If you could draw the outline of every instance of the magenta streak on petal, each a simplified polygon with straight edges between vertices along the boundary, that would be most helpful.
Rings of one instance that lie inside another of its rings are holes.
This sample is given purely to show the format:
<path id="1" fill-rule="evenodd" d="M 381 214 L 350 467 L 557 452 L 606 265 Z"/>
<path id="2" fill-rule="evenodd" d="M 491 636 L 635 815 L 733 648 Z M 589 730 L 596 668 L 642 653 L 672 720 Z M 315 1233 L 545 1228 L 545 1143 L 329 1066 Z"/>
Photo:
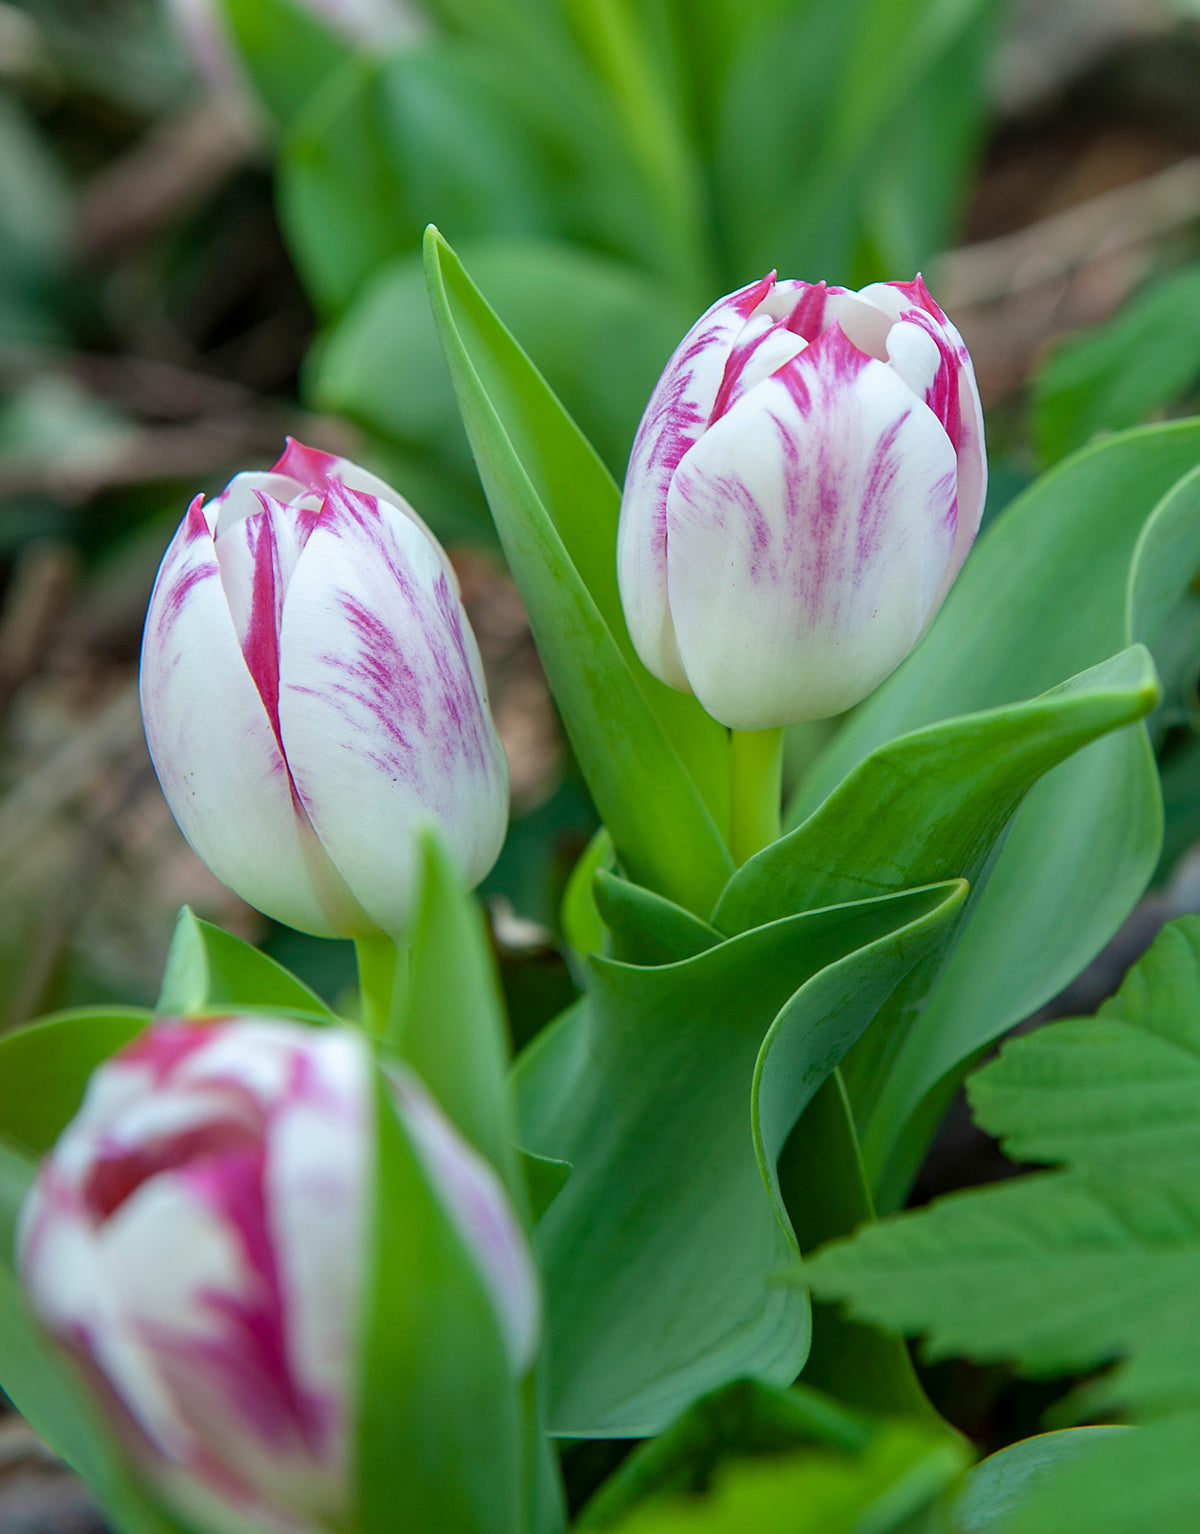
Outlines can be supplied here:
<path id="1" fill-rule="evenodd" d="M 747 319 L 770 293 L 776 281 L 777 271 L 773 269 L 756 284 L 746 287 L 734 300 L 734 309 Z"/>
<path id="2" fill-rule="evenodd" d="M 179 615 L 189 595 L 196 585 L 219 574 L 215 553 L 211 559 L 198 558 L 190 550 L 190 546 L 203 539 L 212 547 L 212 535 L 202 509 L 203 495 L 197 495 L 190 505 L 183 524 L 183 549 L 190 551 L 183 554 L 182 560 L 171 560 L 164 564 L 164 582 L 156 621 L 157 631 L 160 635 L 167 631 Z"/>
<path id="3" fill-rule="evenodd" d="M 909 297 L 911 301 L 940 324 L 945 324 L 947 320 L 946 316 L 927 289 L 920 273 L 910 282 L 893 282 L 886 284 Z"/>
<path id="4" fill-rule="evenodd" d="M 956 352 L 941 329 L 927 314 L 920 310 L 909 310 L 902 316 L 905 321 L 917 324 L 929 334 L 938 348 L 939 364 L 932 383 L 926 393 L 926 402 L 942 423 L 957 455 L 961 447 L 963 431 L 958 383 L 960 368 Z"/>
<path id="5" fill-rule="evenodd" d="M 904 411 L 876 441 L 871 450 L 871 461 L 857 521 L 855 575 L 858 580 L 879 551 L 886 520 L 891 509 L 889 495 L 902 466 L 893 450 L 901 428 L 912 411 Z"/>
<path id="6" fill-rule="evenodd" d="M 242 647 L 245 662 L 266 710 L 281 753 L 285 758 L 279 719 L 279 655 L 278 638 L 283 596 L 283 585 L 275 533 L 265 500 L 263 511 L 246 518 L 243 525 L 253 561 L 250 616 Z"/>
<path id="7" fill-rule="evenodd" d="M 109 1063 L 118 1065 L 133 1064 L 149 1068 L 156 1086 L 164 1086 L 179 1065 L 200 1049 L 208 1044 L 222 1019 L 212 1018 L 203 1023 L 157 1022 L 119 1051 Z"/>
<path id="8" fill-rule="evenodd" d="M 81 1196 L 86 1209 L 97 1223 L 109 1218 L 148 1180 L 160 1174 L 177 1170 L 199 1160 L 216 1157 L 254 1145 L 260 1136 L 262 1128 L 240 1116 L 222 1120 L 211 1120 L 175 1135 L 147 1143 L 127 1145 L 101 1139 Z"/>
<path id="9" fill-rule="evenodd" d="M 709 425 L 726 413 L 741 395 L 740 382 L 747 366 L 762 344 L 775 332 L 786 328 L 781 320 L 764 332 L 749 340 L 736 342 L 726 362 L 721 384 L 708 421 Z"/>
<path id="10" fill-rule="evenodd" d="M 786 322 L 788 329 L 811 343 L 817 340 L 823 331 L 827 294 L 826 282 L 822 281 L 815 284 L 806 285 Z"/>
<path id="11" fill-rule="evenodd" d="M 189 1166 L 182 1174 L 192 1191 L 208 1203 L 217 1217 L 236 1234 L 249 1272 L 243 1293 L 199 1291 L 197 1302 L 211 1312 L 218 1326 L 206 1336 L 180 1335 L 165 1327 L 143 1328 L 154 1351 L 177 1366 L 181 1380 L 205 1376 L 242 1422 L 271 1450 L 317 1456 L 324 1451 L 337 1417 L 336 1403 L 304 1390 L 292 1371 L 287 1344 L 287 1310 L 273 1244 L 265 1198 L 265 1151 L 261 1143 L 237 1148 Z"/>
<path id="12" fill-rule="evenodd" d="M 307 447 L 288 435 L 284 452 L 270 472 L 290 477 L 305 485 L 322 492 L 326 490 L 342 460 L 334 455 Z"/>

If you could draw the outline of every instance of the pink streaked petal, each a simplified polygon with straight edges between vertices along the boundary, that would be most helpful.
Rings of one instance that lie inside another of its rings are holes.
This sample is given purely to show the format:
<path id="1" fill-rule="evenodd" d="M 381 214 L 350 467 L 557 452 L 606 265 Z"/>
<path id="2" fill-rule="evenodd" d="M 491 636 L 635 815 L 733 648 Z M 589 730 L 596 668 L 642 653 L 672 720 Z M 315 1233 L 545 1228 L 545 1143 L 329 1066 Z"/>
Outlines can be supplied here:
<path id="1" fill-rule="evenodd" d="M 198 536 L 192 510 L 164 559 L 147 614 L 140 679 L 142 713 L 150 752 L 169 805 L 185 837 L 214 873 L 244 898 L 278 920 L 308 931 L 331 936 L 333 931 L 312 889 L 297 837 L 290 780 L 271 719 L 246 665 L 225 597 L 211 535 Z"/>
<path id="2" fill-rule="evenodd" d="M 340 1399 L 346 1387 L 346 1360 L 355 1355 L 364 1255 L 362 1233 L 367 1227 L 369 1062 L 360 1037 L 333 1031 L 322 1044 L 342 1057 L 338 1060 L 307 1057 L 308 1073 L 298 1073 L 290 1099 L 271 1119 L 266 1170 L 272 1239 L 287 1307 L 290 1367 L 296 1376 L 330 1399 Z M 346 1452 L 347 1421 L 341 1412 L 328 1425 L 327 1455 L 341 1458 Z M 322 1231 L 322 1240 L 312 1241 L 313 1229 Z"/>
<path id="3" fill-rule="evenodd" d="M 719 300 L 690 329 L 670 359 L 651 396 L 638 429 L 627 470 L 618 532 L 617 565 L 622 601 L 634 646 L 651 672 L 674 687 L 687 685 L 674 641 L 671 617 L 666 598 L 666 495 L 674 469 L 707 425 L 718 397 L 730 353 L 752 313 L 770 296 L 775 281 L 773 273 Z"/>
<path id="4" fill-rule="evenodd" d="M 275 467 L 276 471 L 293 475 L 324 496 L 331 484 L 336 483 L 387 504 L 401 512 L 427 535 L 437 551 L 455 592 L 459 591 L 457 576 L 440 545 L 420 515 L 405 498 L 387 482 L 351 460 L 307 447 L 288 436 L 286 450 Z"/>
<path id="5" fill-rule="evenodd" d="M 309 487 L 289 477 L 269 472 L 245 472 L 236 476 L 216 500 L 212 503 L 216 517 L 213 530 L 218 538 L 237 526 L 239 522 L 260 512 L 264 495 L 281 504 L 286 504 L 303 495 Z"/>
<path id="6" fill-rule="evenodd" d="M 954 540 L 955 458 L 943 428 L 888 366 L 865 356 L 834 327 L 710 429 L 680 466 L 673 482 L 669 507 L 669 577 L 672 608 L 692 688 L 710 713 L 732 728 L 753 729 L 841 712 L 867 693 L 902 659 L 927 623 Z M 730 633 L 746 635 L 744 646 L 730 647 Z M 775 659 L 747 665 L 746 654 Z"/>
<path id="7" fill-rule="evenodd" d="M 772 320 L 768 314 L 754 314 L 744 327 L 728 357 L 720 388 L 712 410 L 709 423 L 727 412 L 729 408 L 759 382 L 799 354 L 808 342 L 790 330 L 784 321 Z"/>
<path id="8" fill-rule="evenodd" d="M 389 506 L 333 484 L 327 512 L 298 563 L 285 600 L 280 642 L 281 670 L 280 722 L 299 793 L 319 839 L 367 915 L 384 930 L 398 932 L 405 923 L 415 869 L 415 830 L 424 823 L 438 826 L 463 875 L 474 884 L 491 867 L 503 839 L 507 808 L 507 765 L 486 705 L 486 689 L 477 647 L 437 549 L 409 518 Z"/>

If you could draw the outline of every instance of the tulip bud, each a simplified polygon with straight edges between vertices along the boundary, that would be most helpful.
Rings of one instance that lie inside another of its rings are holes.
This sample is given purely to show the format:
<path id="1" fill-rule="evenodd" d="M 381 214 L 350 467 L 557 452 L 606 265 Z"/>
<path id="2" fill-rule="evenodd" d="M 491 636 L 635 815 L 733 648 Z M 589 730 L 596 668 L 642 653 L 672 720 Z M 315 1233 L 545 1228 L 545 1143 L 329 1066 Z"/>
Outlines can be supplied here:
<path id="1" fill-rule="evenodd" d="M 195 1023 L 160 1022 L 96 1071 L 79 1112 L 42 1166 L 22 1213 L 18 1254 L 23 1283 L 39 1320 L 71 1351 L 137 1460 L 167 1502 L 200 1530 L 305 1533 L 346 1528 L 353 1508 L 352 1453 L 358 1322 L 363 1306 L 372 1164 L 372 1068 L 365 1040 L 355 1031 L 247 1018 Z M 405 1075 L 395 1093 L 400 1118 L 429 1182 L 480 1272 L 517 1378 L 528 1367 L 536 1340 L 539 1301 L 529 1253 L 496 1174 L 467 1146 L 416 1082 Z"/>
<path id="2" fill-rule="evenodd" d="M 618 541 L 618 578 L 630 635 L 643 662 L 658 679 L 694 695 L 713 716 L 733 729 L 756 730 L 839 713 L 865 696 L 910 652 L 940 606 L 978 531 L 987 486 L 982 414 L 970 358 L 959 336 L 921 282 L 874 284 L 858 292 L 771 276 L 715 303 L 686 335 L 654 390 L 634 443 L 624 491 Z"/>
<path id="3" fill-rule="evenodd" d="M 477 883 L 493 866 L 507 822 L 508 766 L 490 714 L 480 659 L 446 555 L 419 517 L 393 489 L 356 465 L 291 442 L 270 472 L 239 474 L 213 503 L 196 497 L 162 563 L 146 619 L 140 686 L 147 741 L 167 800 L 187 840 L 216 874 L 246 900 L 282 923 L 320 935 L 397 934 L 407 922 L 418 872 L 418 831 L 433 826 L 467 882 Z"/>

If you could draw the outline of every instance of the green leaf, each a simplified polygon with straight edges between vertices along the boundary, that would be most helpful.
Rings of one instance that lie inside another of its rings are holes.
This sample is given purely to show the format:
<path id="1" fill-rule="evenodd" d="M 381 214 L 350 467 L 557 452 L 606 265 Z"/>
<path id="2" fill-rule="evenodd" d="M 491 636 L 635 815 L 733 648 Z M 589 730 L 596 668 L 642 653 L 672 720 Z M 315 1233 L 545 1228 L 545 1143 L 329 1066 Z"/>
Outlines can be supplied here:
<path id="1" fill-rule="evenodd" d="M 1183 591 L 1200 561 L 1194 546 L 1200 520 L 1184 503 L 1196 486 L 1180 484 L 1177 501 L 1167 493 L 1200 460 L 1200 422 L 1186 422 L 1109 438 L 1046 475 L 999 518 L 980 541 L 932 628 L 908 661 L 861 707 L 815 766 L 790 816 L 791 823 L 812 812 L 863 757 L 896 737 L 943 720 L 1036 695 L 1138 639 L 1160 649 L 1158 636 L 1143 626 L 1144 588 Z M 1019 812 L 966 930 L 925 1003 L 920 1025 L 898 1059 L 886 1114 L 865 1125 L 864 1150 L 886 1208 L 900 1202 L 936 1118 L 922 1109 L 929 1128 L 903 1129 L 925 1095 L 927 1109 L 935 1104 L 939 1076 L 952 1088 L 957 1063 L 1060 991 L 1096 954 L 1131 909 L 1156 866 L 1161 830 L 1160 794 L 1145 733 L 1126 729 L 1082 751 L 1035 786 Z M 1168 525 L 1186 528 L 1193 547 L 1169 551 Z M 865 1106 L 853 1088 L 856 1114 Z"/>
<path id="2" fill-rule="evenodd" d="M 561 908 L 561 927 L 567 941 L 578 955 L 604 952 L 607 937 L 607 929 L 595 901 L 593 888 L 595 873 L 601 868 L 610 868 L 615 859 L 611 838 L 602 826 L 594 835 L 573 869 L 563 896 Z"/>
<path id="3" fill-rule="evenodd" d="M 479 295 L 445 242 L 431 229 L 426 248 L 431 297 L 448 365 L 505 552 L 528 609 L 535 638 L 572 745 L 622 862 L 636 880 L 697 913 L 709 910 L 732 867 L 720 828 L 728 803 L 728 747 L 725 733 L 693 700 L 654 681 L 633 654 L 620 607 L 613 558 L 618 499 L 615 485 L 532 366 Z"/>
<path id="4" fill-rule="evenodd" d="M 521 1391 L 511 1372 L 491 1301 L 478 1268 L 431 1187 L 418 1156 L 393 1109 L 388 1089 L 380 1078 L 376 1106 L 378 1152 L 370 1274 L 363 1311 L 360 1413 L 356 1455 L 359 1502 L 355 1527 L 359 1534 L 393 1534 L 397 1528 L 437 1530 L 439 1534 L 518 1534 L 522 1490 L 523 1434 Z"/>
<path id="5" fill-rule="evenodd" d="M 1116 1402 L 1153 1416 L 1173 1407 L 1200 1405 L 1200 1168 L 1200 1103 L 1193 1079 L 1200 1042 L 1194 1006 L 1200 993 L 1200 918 L 1187 917 L 1168 927 L 1098 1019 L 1056 1023 L 1006 1045 L 998 1060 L 973 1077 L 971 1093 L 982 1123 L 1016 1153 L 1067 1164 L 1065 1169 L 948 1197 L 923 1210 L 882 1223 L 821 1251 L 807 1269 L 815 1292 L 849 1301 L 857 1315 L 904 1332 L 924 1334 L 930 1358 L 963 1352 L 982 1360 L 1015 1359 L 1024 1369 L 1042 1374 L 1084 1370 L 1123 1356 L 1133 1362 L 1087 1389 L 1087 1409 Z"/>
<path id="6" fill-rule="evenodd" d="M 594 875 L 594 892 L 598 912 L 617 942 L 617 958 L 640 964 L 661 964 L 692 957 L 719 943 L 723 935 L 707 923 L 666 899 L 627 881 L 602 868 Z"/>
<path id="7" fill-rule="evenodd" d="M 699 1401 L 668 1426 L 661 1435 L 638 1446 L 589 1502 L 575 1525 L 580 1531 L 607 1528 L 648 1498 L 681 1493 L 699 1494 L 707 1490 L 720 1464 L 734 1456 L 777 1454 L 800 1445 L 823 1444 L 851 1452 L 862 1450 L 872 1438 L 873 1423 L 800 1384 L 784 1391 L 755 1380 L 739 1380 Z"/>
<path id="8" fill-rule="evenodd" d="M 777 266 L 786 274 L 856 281 L 897 275 L 874 261 L 861 273 L 852 266 L 862 241 L 864 218 L 878 224 L 881 179 L 898 163 L 933 179 L 932 205 L 944 210 L 968 162 L 962 148 L 979 129 L 985 94 L 969 87 L 980 71 L 979 46 L 970 38 L 997 8 L 994 0 L 809 0 L 808 4 L 780 6 L 762 25 L 745 27 L 720 101 L 715 148 L 718 202 L 734 268 L 743 280 Z M 941 138 L 932 145 L 932 166 L 919 165 L 915 154 L 930 132 L 921 114 L 923 101 L 936 104 Z M 963 90 L 947 89 L 943 77 L 953 69 Z M 780 197 L 780 174 L 786 175 L 790 195 Z"/>
<path id="9" fill-rule="evenodd" d="M 315 296 L 328 310 L 341 310 L 382 265 L 419 248 L 425 225 L 435 218 L 464 240 L 485 236 L 544 237 L 556 233 L 555 210 L 538 168 L 543 157 L 520 109 L 521 96 L 530 86 L 509 55 L 442 38 L 387 58 L 360 57 L 330 80 L 295 120 L 281 165 L 281 217 L 297 262 Z"/>
<path id="10" fill-rule="evenodd" d="M 353 56 L 338 34 L 322 23 L 313 8 L 293 0 L 219 0 L 259 97 L 278 128 L 286 128 L 316 89 Z"/>
<path id="11" fill-rule="evenodd" d="M 90 1008 L 53 1015 L 0 1037 L 0 1136 L 33 1158 L 47 1153 L 81 1105 L 91 1073 L 107 1058 L 135 1038 L 153 1019 L 149 1012 L 134 1009 Z"/>
<path id="12" fill-rule="evenodd" d="M 944 1499 L 957 1481 L 965 1464 L 966 1451 L 932 1428 L 900 1424 L 884 1427 L 859 1456 L 816 1451 L 762 1463 L 733 1466 L 721 1475 L 710 1495 L 701 1499 L 677 1499 L 645 1507 L 617 1526 L 618 1534 L 780 1534 L 933 1534 L 944 1527 Z"/>
<path id="13" fill-rule="evenodd" d="M 965 1487 L 954 1508 L 954 1527 L 963 1534 L 1000 1534 L 1011 1527 L 1010 1520 L 1040 1485 L 1053 1478 L 1058 1468 L 1073 1462 L 1106 1439 L 1129 1430 L 1113 1425 L 1097 1425 L 1045 1433 L 1017 1442 L 988 1457 L 968 1472 Z M 1095 1528 L 1090 1519 L 1087 1527 Z"/>
<path id="14" fill-rule="evenodd" d="M 524 1144 L 537 1153 L 571 1162 L 572 1174 L 537 1229 L 549 1312 L 550 1420 L 553 1431 L 571 1436 L 642 1435 L 656 1430 L 686 1403 L 742 1373 L 783 1384 L 796 1376 L 808 1347 L 807 1298 L 793 1276 L 799 1254 L 778 1195 L 770 1158 L 823 1080 L 900 980 L 940 937 L 960 908 L 964 888 L 953 883 L 792 917 L 744 934 L 683 961 L 650 969 L 594 958 L 592 991 L 521 1056 L 516 1073 Z"/>
<path id="15" fill-rule="evenodd" d="M 1096 1441 L 1044 1482 L 1036 1486 L 1017 1514 L 1003 1525 L 1003 1534 L 1061 1534 L 1064 1529 L 1080 1528 L 1094 1534 L 1193 1534 L 1200 1497 L 1200 1412 L 1194 1412 Z"/>
<path id="16" fill-rule="evenodd" d="M 575 420 L 579 422 L 612 472 L 623 473 L 643 406 L 679 338 L 695 317 L 679 290 L 625 262 L 558 241 L 494 237 L 463 242 L 464 257 L 495 310 Z M 381 435 L 428 448 L 457 471 L 470 466 L 467 445 L 430 309 L 418 253 L 391 263 L 375 274 L 321 347 L 311 389 L 318 406 L 352 416 Z"/>
<path id="17" fill-rule="evenodd" d="M 1034 432 L 1043 461 L 1051 464 L 1099 434 L 1147 422 L 1160 408 L 1174 404 L 1200 377 L 1200 266 L 1191 266 L 1150 282 L 1107 323 L 1059 345 L 1039 368 L 1034 380 Z"/>
<path id="18" fill-rule="evenodd" d="M 223 1009 L 278 1009 L 284 1015 L 297 1013 L 331 1021 L 335 1015 L 318 996 L 277 962 L 245 942 L 196 917 L 186 905 L 180 911 L 167 960 L 162 989 L 155 1011 L 161 1015 L 186 1016 Z"/>
<path id="19" fill-rule="evenodd" d="M 506 1085 L 508 1054 L 505 1017 L 492 952 L 479 906 L 466 889 L 438 840 L 430 833 L 424 838 L 420 892 L 413 923 L 408 979 L 403 1008 L 389 1041 L 401 1058 L 412 1067 L 464 1137 L 497 1169 L 520 1207 L 527 1202 L 515 1154 Z"/>
<path id="20" fill-rule="evenodd" d="M 1065 1163 L 1099 1172 L 1130 1169 L 1168 1178 L 1174 1169 L 1200 1159 L 1200 918 L 1188 915 L 1165 927 L 1146 956 L 1131 970 L 1118 994 L 1102 1006 L 1095 1018 L 1066 1020 L 1007 1047 L 996 1062 L 970 1079 L 970 1102 L 981 1124 L 1002 1138 L 1005 1152 L 1018 1161 Z"/>

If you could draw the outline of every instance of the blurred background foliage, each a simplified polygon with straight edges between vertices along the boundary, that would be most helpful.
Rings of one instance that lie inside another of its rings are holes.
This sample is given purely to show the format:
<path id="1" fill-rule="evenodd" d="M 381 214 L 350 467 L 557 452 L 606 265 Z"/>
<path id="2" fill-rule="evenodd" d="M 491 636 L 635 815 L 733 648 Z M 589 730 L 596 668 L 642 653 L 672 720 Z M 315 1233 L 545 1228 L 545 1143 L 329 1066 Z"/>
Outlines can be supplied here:
<path id="1" fill-rule="evenodd" d="M 971 346 L 988 412 L 993 515 L 1038 472 L 1101 432 L 1196 409 L 1200 383 L 1200 5 L 1194 0 L 0 0 L 0 982 L 0 1028 L 83 999 L 151 1003 L 179 903 L 265 946 L 335 1000 L 353 981 L 348 952 L 272 928 L 221 888 L 183 844 L 159 795 L 140 732 L 135 677 L 141 623 L 155 567 L 189 497 L 277 457 L 285 433 L 360 459 L 394 480 L 449 544 L 478 635 L 513 775 L 514 815 L 506 850 L 484 888 L 514 1017 L 527 1034 L 572 995 L 573 975 L 557 939 L 559 897 L 595 819 L 566 752 L 518 597 L 502 567 L 435 339 L 416 253 L 424 223 L 435 220 L 619 478 L 647 392 L 682 332 L 717 295 L 769 271 L 853 285 L 921 270 Z M 1200 907 L 1200 662 L 1155 721 L 1168 817 L 1160 880 L 1111 948 L 1045 1014 L 1087 1011 L 1108 994 L 1166 916 Z M 998 1372 L 945 1365 L 935 1390 L 978 1443 L 1003 1444 L 1035 1423 L 1045 1395 Z M 995 1149 L 953 1112 L 918 1196 L 997 1174 Z M 1200 597 L 1179 619 L 1179 653 L 1200 656 Z M 790 768 L 797 773 L 825 727 L 793 731 Z"/>

